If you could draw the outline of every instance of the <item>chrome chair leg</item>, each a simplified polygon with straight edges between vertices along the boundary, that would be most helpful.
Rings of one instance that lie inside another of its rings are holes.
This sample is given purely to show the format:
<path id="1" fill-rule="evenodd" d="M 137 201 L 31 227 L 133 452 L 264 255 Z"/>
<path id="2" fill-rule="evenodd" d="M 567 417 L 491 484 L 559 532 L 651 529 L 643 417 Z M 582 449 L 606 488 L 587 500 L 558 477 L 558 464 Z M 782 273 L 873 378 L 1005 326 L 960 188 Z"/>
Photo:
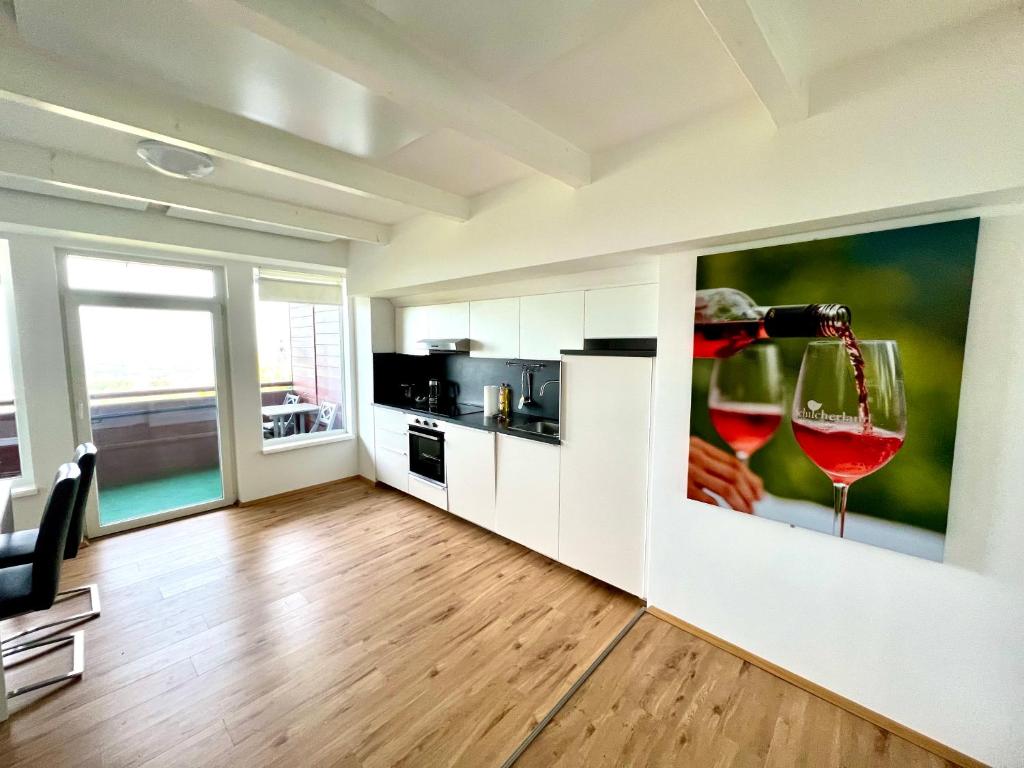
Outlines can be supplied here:
<path id="1" fill-rule="evenodd" d="M 9 636 L 0 641 L 0 647 L 4 648 L 4 654 L 10 642 L 20 638 L 46 630 L 85 622 L 100 615 L 101 608 L 98 585 L 95 583 L 59 592 L 54 602 L 55 604 L 78 595 L 89 593 L 90 599 L 90 610 L 78 613 L 30 628 Z"/>
<path id="2" fill-rule="evenodd" d="M 50 646 L 58 647 L 70 644 L 73 650 L 73 663 L 70 671 L 35 682 L 24 685 L 7 691 L 7 699 L 12 698 L 19 695 L 70 680 L 80 679 L 83 675 L 85 670 L 84 651 L 84 631 L 80 630 L 71 634 L 27 642 L 10 649 L 6 649 L 1 653 L 4 657 L 34 649 Z"/>

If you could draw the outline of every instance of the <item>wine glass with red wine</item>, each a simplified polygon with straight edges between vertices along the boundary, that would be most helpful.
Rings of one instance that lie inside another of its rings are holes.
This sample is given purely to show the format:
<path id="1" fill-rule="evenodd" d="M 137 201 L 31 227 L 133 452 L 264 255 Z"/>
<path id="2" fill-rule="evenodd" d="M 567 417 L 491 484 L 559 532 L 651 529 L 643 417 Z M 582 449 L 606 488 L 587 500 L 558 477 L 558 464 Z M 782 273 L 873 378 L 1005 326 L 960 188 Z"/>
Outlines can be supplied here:
<path id="1" fill-rule="evenodd" d="M 752 455 L 769 441 L 781 423 L 784 410 L 784 396 L 781 363 L 777 346 L 766 343 L 758 343 L 743 349 L 729 357 L 716 359 L 713 367 L 708 402 L 711 422 L 721 438 L 731 447 L 738 459 L 746 463 Z"/>
<path id="2" fill-rule="evenodd" d="M 903 374 L 897 344 L 893 341 L 858 341 L 850 333 L 848 339 L 810 342 L 805 350 L 792 406 L 792 425 L 795 438 L 803 451 L 834 483 L 834 510 L 833 535 L 844 536 L 847 494 L 851 483 L 884 467 L 901 448 L 906 436 L 907 420 Z"/>

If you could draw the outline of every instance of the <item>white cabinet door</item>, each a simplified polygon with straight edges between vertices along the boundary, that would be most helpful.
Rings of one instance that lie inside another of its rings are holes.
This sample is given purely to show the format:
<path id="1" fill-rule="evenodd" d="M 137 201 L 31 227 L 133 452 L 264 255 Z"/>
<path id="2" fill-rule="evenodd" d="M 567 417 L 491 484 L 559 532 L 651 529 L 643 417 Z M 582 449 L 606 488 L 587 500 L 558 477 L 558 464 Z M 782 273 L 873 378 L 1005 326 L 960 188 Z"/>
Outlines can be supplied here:
<path id="1" fill-rule="evenodd" d="M 396 351 L 402 354 L 417 355 L 427 355 L 427 348 L 418 342 L 421 340 L 430 337 L 430 322 L 431 316 L 430 307 L 400 307 L 395 310 L 396 344 Z"/>
<path id="2" fill-rule="evenodd" d="M 560 475 L 559 560 L 635 595 L 643 597 L 653 358 L 563 356 L 561 368 L 562 401 Z"/>
<path id="3" fill-rule="evenodd" d="M 445 487 L 441 486 L 410 473 L 408 476 L 408 493 L 443 510 L 447 510 L 447 492 Z"/>
<path id="4" fill-rule="evenodd" d="M 578 291 L 529 296 L 520 298 L 520 357 L 525 359 L 558 360 L 563 349 L 582 349 L 584 334 L 584 292 Z"/>
<path id="5" fill-rule="evenodd" d="M 445 432 L 445 463 L 448 491 L 448 511 L 489 530 L 494 529 L 495 499 L 495 433 L 446 425 Z"/>
<path id="6" fill-rule="evenodd" d="M 471 356 L 514 359 L 519 357 L 519 297 L 470 302 L 470 324 Z"/>
<path id="7" fill-rule="evenodd" d="M 592 290 L 586 291 L 585 338 L 641 338 L 657 336 L 658 311 L 658 284 L 641 285 Z"/>
<path id="8" fill-rule="evenodd" d="M 559 498 L 559 446 L 503 435 L 497 435 L 497 478 L 495 531 L 502 535 L 551 558 L 558 558 Z"/>
<path id="9" fill-rule="evenodd" d="M 408 443 L 406 417 L 403 412 L 374 405 L 374 443 L 376 476 L 378 481 L 404 491 L 408 491 Z"/>
<path id="10" fill-rule="evenodd" d="M 409 464 L 407 453 L 383 444 L 377 444 L 376 449 L 376 472 L 377 480 L 404 492 L 408 492 Z"/>
<path id="11" fill-rule="evenodd" d="M 469 302 L 428 306 L 429 313 L 429 338 L 462 339 L 469 337 Z"/>

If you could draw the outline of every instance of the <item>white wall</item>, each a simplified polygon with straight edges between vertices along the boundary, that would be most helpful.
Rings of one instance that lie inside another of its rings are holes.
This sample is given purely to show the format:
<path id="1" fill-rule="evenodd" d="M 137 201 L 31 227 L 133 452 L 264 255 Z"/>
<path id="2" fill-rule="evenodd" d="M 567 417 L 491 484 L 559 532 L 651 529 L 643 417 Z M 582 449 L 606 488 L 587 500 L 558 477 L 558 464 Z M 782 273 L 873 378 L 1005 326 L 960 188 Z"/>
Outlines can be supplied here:
<path id="1" fill-rule="evenodd" d="M 1024 464 L 1024 395 L 1024 347 L 1014 341 L 1024 332 L 1024 306 L 1018 292 L 1024 269 L 1024 214 L 982 220 L 968 334 L 945 562 L 940 564 L 702 505 L 685 499 L 695 257 L 693 253 L 662 258 L 652 501 L 650 603 L 931 737 L 996 766 L 1020 766 L 1024 751 L 1024 731 L 1017 722 L 1024 707 L 1024 517 L 1021 513 L 1020 473 Z"/>
<path id="2" fill-rule="evenodd" d="M 415 293 L 414 287 L 486 274 L 643 249 L 734 242 L 855 222 L 961 207 L 971 201 L 991 203 L 1013 195 L 1019 199 L 1024 178 L 1024 56 L 1024 27 L 1015 8 L 974 24 L 889 55 L 880 55 L 819 78 L 812 90 L 811 118 L 776 130 L 759 103 L 745 104 L 690 126 L 647 147 L 631 147 L 595 158 L 595 182 L 576 191 L 547 179 L 531 178 L 474 200 L 474 216 L 464 224 L 423 216 L 396 227 L 388 247 L 353 244 L 349 259 L 352 292 L 367 295 Z"/>
<path id="3" fill-rule="evenodd" d="M 15 525 L 19 528 L 35 527 L 40 519 L 53 477 L 59 465 L 72 459 L 75 445 L 71 421 L 71 399 L 66 372 L 65 352 L 55 253 L 52 241 L 42 238 L 26 236 L 13 236 L 8 239 L 16 326 L 10 330 L 18 333 L 22 378 L 25 388 L 22 410 L 28 425 L 28 447 L 37 491 L 14 500 Z"/>
<path id="4" fill-rule="evenodd" d="M 394 306 L 387 299 L 372 299 L 357 296 L 353 301 L 352 321 L 354 326 L 356 378 L 356 395 L 358 422 L 358 466 L 359 474 L 371 480 L 376 480 L 375 461 L 375 434 L 373 410 L 373 353 L 395 352 L 395 337 Z"/>

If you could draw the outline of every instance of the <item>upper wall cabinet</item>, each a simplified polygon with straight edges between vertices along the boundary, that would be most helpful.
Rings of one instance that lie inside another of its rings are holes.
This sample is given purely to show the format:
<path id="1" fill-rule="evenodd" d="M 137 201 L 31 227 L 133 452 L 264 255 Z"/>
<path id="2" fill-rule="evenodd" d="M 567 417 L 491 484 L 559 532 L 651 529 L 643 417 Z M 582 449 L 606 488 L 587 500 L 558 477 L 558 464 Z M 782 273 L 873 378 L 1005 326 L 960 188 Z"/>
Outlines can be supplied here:
<path id="1" fill-rule="evenodd" d="M 400 307 L 395 310 L 396 351 L 401 354 L 418 355 L 427 355 L 427 348 L 417 342 L 430 336 L 430 307 Z"/>
<path id="2" fill-rule="evenodd" d="M 439 305 L 428 307 L 429 317 L 430 338 L 447 339 L 463 339 L 469 337 L 469 302 L 463 302 Z"/>
<path id="3" fill-rule="evenodd" d="M 580 291 L 528 296 L 520 298 L 520 347 L 519 356 L 524 359 L 558 360 L 563 349 L 582 349 L 584 334 L 584 293 Z"/>
<path id="4" fill-rule="evenodd" d="M 506 298 L 500 299 L 470 302 L 469 308 L 471 356 L 513 359 L 520 357 L 519 338 L 520 298 Z"/>
<path id="5" fill-rule="evenodd" d="M 396 351 L 403 354 L 424 355 L 428 353 L 426 347 L 417 342 L 429 338 L 449 338 L 460 339 L 469 337 L 469 303 L 464 302 L 450 304 L 395 308 L 395 319 Z"/>
<path id="6" fill-rule="evenodd" d="M 586 338 L 641 338 L 657 336 L 658 314 L 658 284 L 646 284 L 630 286 L 585 291 L 585 325 L 584 334 Z"/>

